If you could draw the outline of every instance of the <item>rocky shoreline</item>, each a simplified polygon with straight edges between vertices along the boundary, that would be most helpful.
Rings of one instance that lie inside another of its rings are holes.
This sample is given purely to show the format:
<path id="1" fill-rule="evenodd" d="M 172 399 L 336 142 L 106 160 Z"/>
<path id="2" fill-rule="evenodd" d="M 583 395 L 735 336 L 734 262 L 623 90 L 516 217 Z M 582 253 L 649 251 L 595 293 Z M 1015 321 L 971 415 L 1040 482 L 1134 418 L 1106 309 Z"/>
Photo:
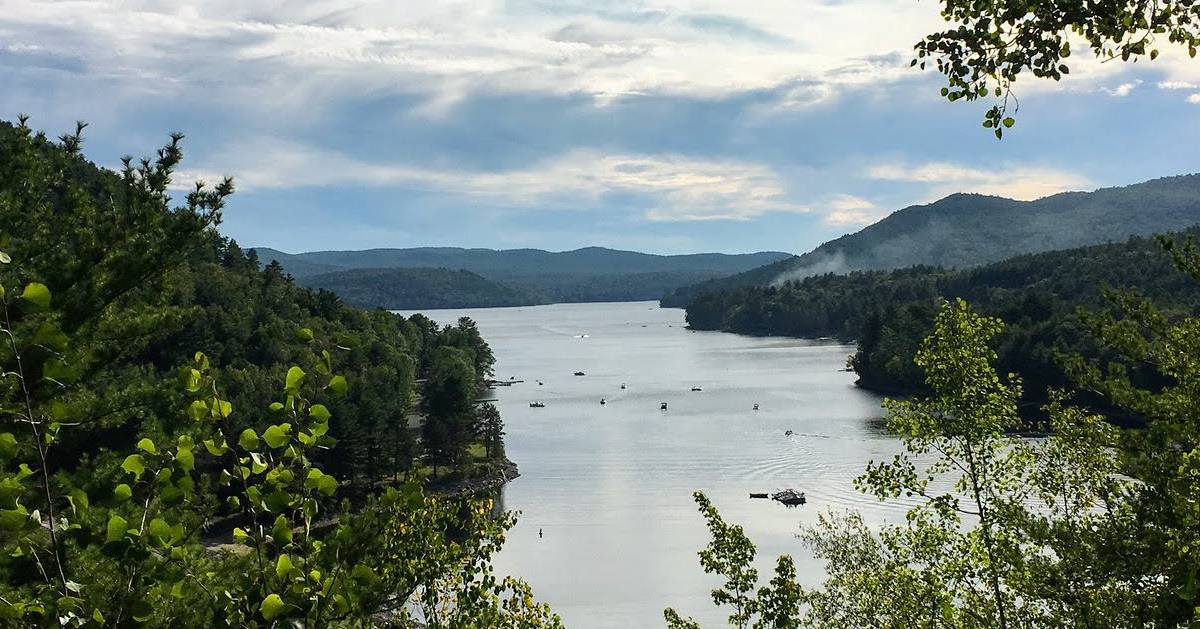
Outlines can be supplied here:
<path id="1" fill-rule="evenodd" d="M 444 480 L 428 484 L 425 489 L 428 494 L 444 497 L 467 497 L 493 493 L 520 475 L 516 463 L 505 457 L 489 463 L 483 473 L 460 479 Z"/>

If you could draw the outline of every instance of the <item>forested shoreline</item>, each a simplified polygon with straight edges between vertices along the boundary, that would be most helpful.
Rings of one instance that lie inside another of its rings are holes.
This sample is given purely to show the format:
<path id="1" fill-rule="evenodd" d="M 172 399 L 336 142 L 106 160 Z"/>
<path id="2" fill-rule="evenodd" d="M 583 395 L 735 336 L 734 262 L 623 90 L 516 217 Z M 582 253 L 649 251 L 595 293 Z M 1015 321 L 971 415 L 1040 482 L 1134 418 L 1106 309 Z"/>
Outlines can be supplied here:
<path id="1" fill-rule="evenodd" d="M 475 402 L 495 363 L 490 349 L 470 318 L 445 327 L 420 314 L 407 317 L 349 306 L 333 293 L 298 287 L 277 263 L 264 264 L 216 229 L 234 188 L 231 179 L 177 193 L 172 180 L 182 157 L 182 135 L 175 135 L 152 159 L 125 159 L 119 173 L 97 167 L 82 156 L 84 124 L 55 141 L 33 131 L 22 117 L 18 124 L 0 123 L 0 297 L 3 306 L 0 395 L 0 521 L 4 588 L 0 618 L 19 624 L 197 626 L 250 626 L 294 620 L 311 624 L 352 623 L 385 611 L 401 620 L 418 608 L 434 624 L 490 616 L 501 626 L 517 614 L 553 625 L 558 621 L 536 602 L 502 609 L 501 597 L 528 595 L 527 586 L 513 579 L 488 579 L 488 562 L 514 521 L 511 515 L 492 516 L 487 496 L 424 497 L 422 487 L 470 487 L 515 473 L 503 453 L 503 422 L 494 406 Z M 225 532 L 228 550 L 211 551 L 213 530 Z"/>
<path id="2" fill-rule="evenodd" d="M 997 340 L 998 370 L 1020 374 L 1028 381 L 1022 407 L 1032 410 L 1044 403 L 1047 388 L 1069 386 L 1059 357 L 1075 354 L 1103 363 L 1108 355 L 1091 341 L 1083 311 L 1108 308 L 1118 293 L 1136 293 L 1162 306 L 1171 317 L 1193 312 L 1200 303 L 1200 288 L 1174 269 L 1172 258 L 1155 238 L 1131 238 L 1127 242 L 1021 256 L 976 268 L 960 270 L 921 266 L 891 271 L 861 271 L 842 275 L 826 274 L 770 286 L 701 294 L 687 305 L 687 322 L 695 329 L 808 338 L 831 337 L 857 344 L 847 364 L 858 376 L 860 386 L 887 393 L 906 394 L 927 392 L 924 374 L 913 361 L 922 339 L 929 334 L 940 301 L 963 298 L 980 312 L 1003 320 L 1008 324 Z M 1168 237 L 1183 238 L 1196 235 L 1195 229 Z"/>

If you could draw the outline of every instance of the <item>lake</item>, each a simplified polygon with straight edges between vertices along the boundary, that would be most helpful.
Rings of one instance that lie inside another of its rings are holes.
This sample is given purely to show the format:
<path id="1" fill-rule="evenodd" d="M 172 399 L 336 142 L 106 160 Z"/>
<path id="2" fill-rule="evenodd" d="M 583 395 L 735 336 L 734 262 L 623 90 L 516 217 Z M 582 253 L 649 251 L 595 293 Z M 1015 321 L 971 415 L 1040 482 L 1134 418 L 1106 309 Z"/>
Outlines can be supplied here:
<path id="1" fill-rule="evenodd" d="M 446 324 L 464 315 L 474 318 L 496 355 L 496 378 L 526 381 L 494 392 L 507 427 L 507 455 L 519 465 L 521 475 L 503 491 L 504 506 L 521 514 L 497 562 L 498 573 L 523 577 L 531 583 L 538 598 L 549 603 L 569 627 L 588 629 L 663 626 L 662 610 L 669 605 L 711 627 L 725 627 L 725 614 L 712 607 L 708 593 L 718 580 L 703 574 L 696 554 L 708 541 L 707 531 L 691 497 L 695 490 L 706 492 L 728 521 L 741 524 L 758 547 L 760 574 L 766 582 L 778 554 L 792 554 L 804 583 L 819 583 L 823 570 L 795 537 L 802 526 L 812 524 L 821 510 L 852 508 L 862 511 L 869 522 L 895 518 L 903 507 L 882 504 L 853 490 L 852 481 L 871 459 L 891 458 L 900 446 L 881 427 L 880 397 L 854 387 L 854 375 L 842 370 L 853 347 L 831 342 L 752 337 L 686 330 L 682 309 L 660 309 L 655 302 L 562 304 L 535 307 L 429 311 L 424 314 Z M 808 504 L 792 509 L 768 500 L 750 500 L 748 494 L 790 487 L 807 492 Z M 532 401 L 545 402 L 545 408 L 529 408 Z"/>

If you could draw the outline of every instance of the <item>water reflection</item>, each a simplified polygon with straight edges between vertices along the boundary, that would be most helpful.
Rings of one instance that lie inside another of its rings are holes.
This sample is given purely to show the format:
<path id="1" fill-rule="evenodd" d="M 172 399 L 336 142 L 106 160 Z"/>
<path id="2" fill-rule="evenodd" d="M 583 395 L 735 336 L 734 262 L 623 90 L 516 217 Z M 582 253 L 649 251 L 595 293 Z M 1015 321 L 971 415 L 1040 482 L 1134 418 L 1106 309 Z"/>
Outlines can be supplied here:
<path id="1" fill-rule="evenodd" d="M 767 574 L 778 554 L 795 555 L 804 581 L 818 581 L 822 567 L 805 554 L 794 535 L 823 509 L 853 507 L 875 522 L 900 516 L 903 504 L 882 504 L 853 490 L 852 481 L 871 459 L 891 458 L 899 445 L 882 427 L 878 397 L 853 387 L 853 374 L 842 371 L 850 347 L 839 344 L 688 331 L 681 310 L 662 310 L 647 302 L 428 312 L 434 319 L 447 323 L 464 314 L 475 318 L 498 358 L 496 377 L 527 382 L 494 391 L 506 424 L 508 455 L 520 466 L 521 476 L 503 490 L 503 503 L 522 514 L 498 560 L 498 572 L 523 576 L 572 628 L 662 627 L 662 609 L 669 604 L 711 626 L 723 626 L 724 616 L 711 608 L 708 592 L 717 581 L 702 574 L 696 555 L 708 538 L 690 495 L 704 490 L 729 520 L 741 523 L 759 548 L 760 572 Z M 749 493 L 773 491 L 787 487 L 807 492 L 808 505 L 791 510 L 771 501 L 749 499 Z M 545 408 L 529 408 L 532 401 L 545 402 Z"/>

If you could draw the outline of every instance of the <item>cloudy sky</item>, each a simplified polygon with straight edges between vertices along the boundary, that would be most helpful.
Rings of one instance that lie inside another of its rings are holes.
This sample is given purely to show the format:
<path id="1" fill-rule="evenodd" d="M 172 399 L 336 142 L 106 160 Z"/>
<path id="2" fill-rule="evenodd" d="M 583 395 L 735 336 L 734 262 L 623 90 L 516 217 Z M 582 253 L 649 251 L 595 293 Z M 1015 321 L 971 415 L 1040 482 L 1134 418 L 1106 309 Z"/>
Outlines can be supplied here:
<path id="1" fill-rule="evenodd" d="M 1149 64 L 1094 63 L 1075 54 L 1071 78 L 1061 84 L 1019 84 L 1019 124 L 999 143 L 979 129 L 984 104 L 948 104 L 938 98 L 939 75 L 908 68 L 913 42 L 942 25 L 932 0 L 660 0 L 298 1 L 189 3 L 184 1 L 48 2 L 0 0 L 0 119 L 30 113 L 34 125 L 58 135 L 79 118 L 91 123 L 85 147 L 92 160 L 112 166 L 122 154 L 148 155 L 174 130 L 185 132 L 186 178 L 236 177 L 239 192 L 229 206 L 223 230 L 247 245 L 267 245 L 288 251 L 439 245 L 560 250 L 595 245 L 660 252 L 780 250 L 802 252 L 905 206 L 963 190 L 1030 198 L 1200 170 L 1200 64 L 1173 50 Z"/>

